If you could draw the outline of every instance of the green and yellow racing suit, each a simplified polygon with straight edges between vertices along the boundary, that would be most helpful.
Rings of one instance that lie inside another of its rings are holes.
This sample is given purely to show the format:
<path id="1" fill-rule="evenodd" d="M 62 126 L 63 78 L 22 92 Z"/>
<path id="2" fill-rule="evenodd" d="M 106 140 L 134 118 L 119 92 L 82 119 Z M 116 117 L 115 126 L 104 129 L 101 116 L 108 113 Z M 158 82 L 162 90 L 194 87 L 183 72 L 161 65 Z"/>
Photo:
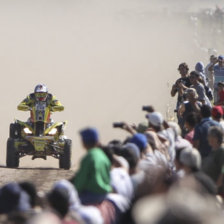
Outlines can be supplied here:
<path id="1" fill-rule="evenodd" d="M 59 100 L 55 99 L 57 98 L 51 94 L 48 93 L 46 100 L 47 105 L 50 109 L 51 112 L 62 111 L 64 110 L 64 107 Z M 17 106 L 17 110 L 28 111 L 34 106 L 36 101 L 34 92 L 30 94 Z"/>

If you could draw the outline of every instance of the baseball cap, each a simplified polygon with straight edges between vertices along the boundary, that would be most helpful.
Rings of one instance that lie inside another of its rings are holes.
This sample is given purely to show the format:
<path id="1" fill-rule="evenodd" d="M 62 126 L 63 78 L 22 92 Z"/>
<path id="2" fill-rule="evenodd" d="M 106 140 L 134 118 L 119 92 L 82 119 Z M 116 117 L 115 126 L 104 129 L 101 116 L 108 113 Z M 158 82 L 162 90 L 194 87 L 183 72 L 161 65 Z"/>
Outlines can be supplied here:
<path id="1" fill-rule="evenodd" d="M 218 58 L 220 60 L 224 60 L 224 55 L 219 55 Z"/>
<path id="2" fill-rule="evenodd" d="M 138 147 L 140 151 L 144 151 L 146 148 L 148 143 L 147 138 L 144 134 L 138 133 L 134 135 L 130 140 L 130 142 L 136 144 Z"/>
<path id="3" fill-rule="evenodd" d="M 90 128 L 86 128 L 84 129 L 79 132 L 81 136 L 83 142 L 89 144 L 93 144 L 98 142 L 99 140 L 99 136 L 98 131 L 94 128 L 88 127 Z"/>
<path id="4" fill-rule="evenodd" d="M 136 130 L 138 131 L 136 132 L 143 133 L 148 129 L 148 125 L 147 122 L 143 122 L 139 123 Z"/>
<path id="5" fill-rule="evenodd" d="M 147 113 L 146 117 L 152 125 L 158 127 L 162 125 L 164 121 L 162 114 L 158 112 L 153 112 L 148 114 Z"/>
<path id="6" fill-rule="evenodd" d="M 213 117 L 216 118 L 218 115 L 218 117 L 223 116 L 223 110 L 222 106 L 215 106 L 213 107 L 211 112 Z"/>

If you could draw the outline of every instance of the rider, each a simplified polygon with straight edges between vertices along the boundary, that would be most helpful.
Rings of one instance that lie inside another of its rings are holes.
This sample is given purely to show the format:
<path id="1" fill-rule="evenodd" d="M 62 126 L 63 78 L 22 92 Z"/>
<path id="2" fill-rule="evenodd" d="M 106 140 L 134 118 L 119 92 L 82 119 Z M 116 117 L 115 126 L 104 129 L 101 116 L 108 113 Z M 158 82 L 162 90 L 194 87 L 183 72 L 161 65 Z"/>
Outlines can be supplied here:
<path id="1" fill-rule="evenodd" d="M 24 111 L 28 111 L 34 106 L 36 102 L 46 102 L 47 106 L 49 107 L 51 112 L 59 111 L 63 111 L 64 109 L 64 107 L 59 100 L 56 99 L 52 94 L 48 93 L 48 90 L 45 84 L 39 84 L 35 86 L 34 93 L 29 94 L 18 106 L 17 109 L 20 110 Z"/>

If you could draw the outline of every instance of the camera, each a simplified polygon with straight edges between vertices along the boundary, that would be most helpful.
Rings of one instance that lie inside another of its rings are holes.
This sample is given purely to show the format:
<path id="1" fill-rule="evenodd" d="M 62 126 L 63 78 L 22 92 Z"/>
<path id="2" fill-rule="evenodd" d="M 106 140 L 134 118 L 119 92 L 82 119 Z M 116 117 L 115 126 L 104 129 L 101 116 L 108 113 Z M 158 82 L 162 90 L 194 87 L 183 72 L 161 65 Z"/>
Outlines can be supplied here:
<path id="1" fill-rule="evenodd" d="M 145 111 L 150 112 L 154 112 L 154 108 L 151 106 L 142 106 L 142 110 Z"/>
<path id="2" fill-rule="evenodd" d="M 113 125 L 114 128 L 123 128 L 124 124 L 124 122 L 114 122 Z"/>
<path id="3" fill-rule="evenodd" d="M 177 85 L 181 83 L 183 84 L 183 80 L 182 79 L 178 79 L 176 82 L 176 86 Z"/>

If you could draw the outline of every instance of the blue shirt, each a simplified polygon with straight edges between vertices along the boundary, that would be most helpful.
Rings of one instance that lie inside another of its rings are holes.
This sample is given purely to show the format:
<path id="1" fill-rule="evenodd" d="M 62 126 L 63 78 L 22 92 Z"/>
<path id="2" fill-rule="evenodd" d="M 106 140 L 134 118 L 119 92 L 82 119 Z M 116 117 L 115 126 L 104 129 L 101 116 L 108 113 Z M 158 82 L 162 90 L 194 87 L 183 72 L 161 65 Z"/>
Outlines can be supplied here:
<path id="1" fill-rule="evenodd" d="M 214 68 L 214 73 L 215 83 L 217 83 L 221 81 L 224 81 L 224 67 L 220 67 L 219 65 L 215 65 Z"/>
<path id="2" fill-rule="evenodd" d="M 210 118 L 205 118 L 201 120 L 201 121 L 197 126 L 196 124 L 193 140 L 199 140 L 199 147 L 198 149 L 202 157 L 203 158 L 207 156 L 211 151 L 211 147 L 208 142 L 208 131 L 211 126 L 220 126 L 220 124 L 219 123 L 215 121 Z"/>

